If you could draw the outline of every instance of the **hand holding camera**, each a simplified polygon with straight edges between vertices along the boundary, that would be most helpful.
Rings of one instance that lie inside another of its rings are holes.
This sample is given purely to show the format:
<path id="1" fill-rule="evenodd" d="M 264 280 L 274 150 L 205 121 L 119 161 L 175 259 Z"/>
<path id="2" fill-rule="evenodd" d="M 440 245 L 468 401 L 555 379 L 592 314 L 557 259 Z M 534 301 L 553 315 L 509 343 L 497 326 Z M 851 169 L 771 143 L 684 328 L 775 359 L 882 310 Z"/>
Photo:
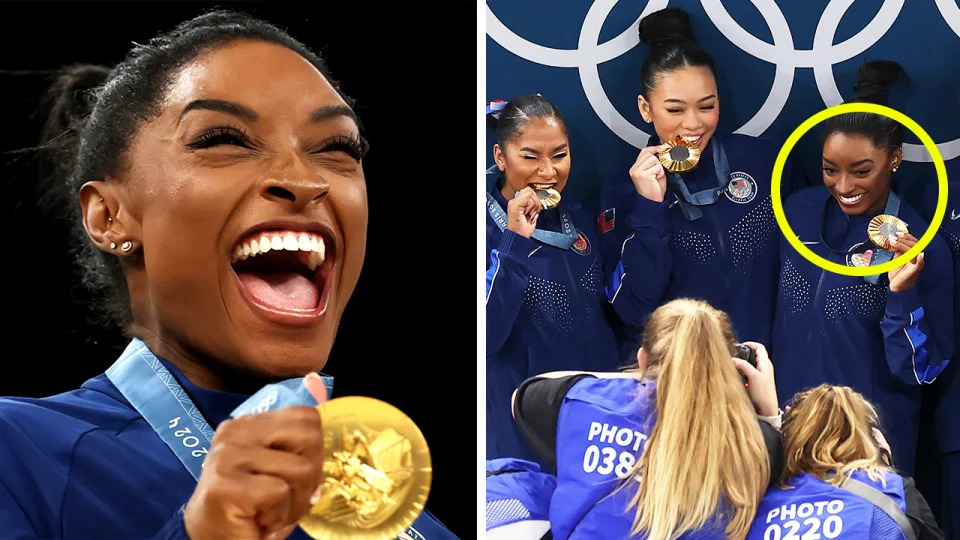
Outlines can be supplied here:
<path id="1" fill-rule="evenodd" d="M 774 369 L 764 345 L 754 342 L 745 342 L 736 344 L 737 354 L 733 359 L 736 367 L 744 377 L 748 393 L 759 416 L 774 416 L 778 414 L 779 408 L 774 375 Z"/>

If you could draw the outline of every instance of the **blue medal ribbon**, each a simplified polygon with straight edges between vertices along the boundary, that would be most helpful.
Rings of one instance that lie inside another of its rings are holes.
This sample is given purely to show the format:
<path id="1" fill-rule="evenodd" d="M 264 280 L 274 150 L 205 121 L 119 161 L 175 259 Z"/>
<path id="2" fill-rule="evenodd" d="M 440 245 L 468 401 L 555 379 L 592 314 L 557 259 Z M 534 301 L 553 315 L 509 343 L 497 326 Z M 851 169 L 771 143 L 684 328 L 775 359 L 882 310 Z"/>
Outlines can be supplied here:
<path id="1" fill-rule="evenodd" d="M 891 191 L 883 213 L 891 216 L 898 217 L 900 206 L 900 200 L 898 196 Z M 873 258 L 872 256 L 869 266 L 873 266 L 885 263 L 894 258 L 895 252 L 883 249 L 880 249 Z M 876 274 L 869 276 L 864 276 L 864 280 L 868 283 L 877 285 L 881 274 Z"/>
<path id="2" fill-rule="evenodd" d="M 141 416 L 145 419 L 195 479 L 199 480 L 204 460 L 209 451 L 214 431 L 189 397 L 170 372 L 140 339 L 134 339 L 127 347 L 121 356 L 105 373 L 108 378 Z M 303 378 L 295 378 L 265 386 L 246 400 L 229 415 L 233 418 L 291 406 L 315 406 L 317 402 L 302 384 Z M 333 376 L 320 375 L 329 397 L 333 394 Z M 404 534 L 408 536 L 414 534 L 422 538 L 411 526 Z"/>
<path id="3" fill-rule="evenodd" d="M 203 462 L 209 451 L 214 432 L 202 414 L 170 372 L 140 339 L 134 339 L 127 347 L 121 356 L 106 372 L 107 377 L 173 452 L 194 478 L 198 480 L 202 471 Z M 232 413 L 231 417 L 296 405 L 316 405 L 316 401 L 302 385 L 302 377 L 266 386 L 249 398 Z M 321 376 L 329 396 L 332 392 L 333 377 Z"/>
<path id="4" fill-rule="evenodd" d="M 831 196 L 827 198 L 823 211 L 821 213 L 819 232 L 821 243 L 831 251 L 847 255 L 850 251 L 841 251 L 831 248 L 825 239 L 824 233 L 826 226 L 827 212 L 833 197 Z M 901 204 L 900 198 L 891 190 L 882 214 L 898 217 Z M 883 249 L 878 247 L 868 266 L 875 266 L 889 261 L 894 258 L 895 252 Z M 864 281 L 874 285 L 878 284 L 881 273 L 863 277 Z M 866 242 L 872 243 L 869 237 Z"/>

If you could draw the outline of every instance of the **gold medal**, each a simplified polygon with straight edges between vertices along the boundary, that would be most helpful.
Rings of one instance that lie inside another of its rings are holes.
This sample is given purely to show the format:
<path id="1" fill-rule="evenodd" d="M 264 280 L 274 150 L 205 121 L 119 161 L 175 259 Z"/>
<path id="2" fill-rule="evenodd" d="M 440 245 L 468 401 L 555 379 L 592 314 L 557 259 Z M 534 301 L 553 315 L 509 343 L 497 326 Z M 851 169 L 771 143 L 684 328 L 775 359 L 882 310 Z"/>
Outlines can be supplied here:
<path id="1" fill-rule="evenodd" d="M 351 396 L 331 400 L 317 407 L 324 429 L 324 478 L 320 487 L 320 499 L 298 524 L 314 539 L 352 538 L 367 540 L 392 540 L 412 525 L 423 510 L 430 488 L 432 472 L 429 450 L 421 432 L 409 417 L 389 404 L 367 397 Z"/>
<path id="2" fill-rule="evenodd" d="M 561 199 L 560 193 L 551 187 L 552 184 L 540 185 L 542 184 L 534 184 L 535 193 L 540 199 L 544 209 L 548 209 L 557 206 Z"/>
<path id="3" fill-rule="evenodd" d="M 671 172 L 685 172 L 694 168 L 699 162 L 701 151 L 697 145 L 680 137 L 674 139 L 665 143 L 671 147 L 667 150 L 659 153 L 658 157 L 664 168 Z"/>
<path id="4" fill-rule="evenodd" d="M 885 214 L 881 214 L 871 219 L 867 229 L 868 236 L 873 243 L 884 250 L 893 251 L 888 239 L 890 235 L 895 235 L 899 232 L 908 233 L 907 223 L 897 217 Z"/>

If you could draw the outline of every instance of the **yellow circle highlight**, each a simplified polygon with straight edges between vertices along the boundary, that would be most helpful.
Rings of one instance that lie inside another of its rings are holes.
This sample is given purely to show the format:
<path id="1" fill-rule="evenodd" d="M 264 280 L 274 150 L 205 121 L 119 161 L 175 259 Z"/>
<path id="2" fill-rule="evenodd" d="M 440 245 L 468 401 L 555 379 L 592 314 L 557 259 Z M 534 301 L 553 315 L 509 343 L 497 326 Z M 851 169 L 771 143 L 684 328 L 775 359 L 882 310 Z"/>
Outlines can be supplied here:
<path id="1" fill-rule="evenodd" d="M 933 239 L 942 222 L 946 210 L 948 193 L 947 177 L 944 161 L 935 143 L 922 127 L 910 118 L 897 110 L 877 104 L 859 102 L 837 105 L 819 112 L 810 117 L 793 131 L 779 151 L 772 174 L 771 198 L 776 221 L 788 242 L 806 260 L 821 268 L 836 273 L 849 276 L 866 276 L 884 273 L 904 265 L 922 252 Z M 880 114 L 901 123 L 919 138 L 932 157 L 936 169 L 938 184 L 938 199 L 934 217 L 927 230 L 915 246 L 902 255 L 890 261 L 875 266 L 861 267 L 853 267 L 832 262 L 818 255 L 802 243 L 787 222 L 782 205 L 780 189 L 781 179 L 787 157 L 802 136 L 820 122 L 837 115 L 856 112 Z"/>

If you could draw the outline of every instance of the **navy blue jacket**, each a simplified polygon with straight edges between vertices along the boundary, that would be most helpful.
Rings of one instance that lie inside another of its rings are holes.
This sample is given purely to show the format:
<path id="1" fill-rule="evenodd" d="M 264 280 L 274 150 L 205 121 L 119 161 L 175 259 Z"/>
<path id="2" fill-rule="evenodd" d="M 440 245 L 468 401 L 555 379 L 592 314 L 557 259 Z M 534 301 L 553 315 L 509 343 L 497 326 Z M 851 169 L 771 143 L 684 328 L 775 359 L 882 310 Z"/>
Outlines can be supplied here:
<path id="1" fill-rule="evenodd" d="M 935 438 L 938 450 L 943 453 L 960 452 L 960 423 L 957 416 L 960 409 L 960 348 L 955 348 L 953 360 L 932 385 L 935 406 L 934 421 Z M 960 340 L 960 279 L 960 212 L 960 160 L 955 159 L 948 162 L 946 168 L 949 181 L 948 200 L 945 214 L 939 232 L 952 253 L 954 265 L 954 343 Z M 939 190 L 934 176 L 926 179 L 923 184 L 922 214 L 925 219 L 932 220 Z"/>
<path id="2" fill-rule="evenodd" d="M 845 276 L 821 269 L 805 259 L 782 237 L 780 250 L 782 263 L 773 341 L 778 395 L 785 405 L 796 392 L 825 382 L 851 386 L 878 407 L 893 453 L 896 467 L 912 474 L 918 434 L 921 384 L 931 383 L 947 364 L 953 353 L 953 264 L 945 242 L 937 236 L 925 250 L 925 266 L 915 287 L 904 292 L 891 292 L 884 275 L 877 285 L 866 283 L 862 277 Z M 787 200 L 784 211 L 793 231 L 814 253 L 840 264 L 852 264 L 853 256 L 829 251 L 820 235 L 821 215 L 826 215 L 823 228 L 826 241 L 836 250 L 847 250 L 867 240 L 866 227 L 873 215 L 846 216 L 824 186 L 802 189 Z M 929 225 L 904 201 L 898 214 L 918 239 Z"/>
<path id="3" fill-rule="evenodd" d="M 777 283 L 779 230 L 774 217 L 770 195 L 772 170 L 779 146 L 771 140 L 733 134 L 717 134 L 714 138 L 722 143 L 728 159 L 732 179 L 747 196 L 736 197 L 729 187 L 716 203 L 702 208 L 703 217 L 688 222 L 676 201 L 677 195 L 670 189 L 663 202 L 652 201 L 638 194 L 628 174 L 605 185 L 600 223 L 614 223 L 613 229 L 601 235 L 605 266 L 608 270 L 607 297 L 626 325 L 625 331 L 630 339 L 624 346 L 625 354 L 636 352 L 645 320 L 659 306 L 673 299 L 685 297 L 702 299 L 729 314 L 738 339 L 761 342 L 769 346 Z M 682 175 L 691 193 L 718 186 L 710 143 L 704 151 L 697 167 Z M 802 181 L 799 173 L 787 164 L 781 184 L 785 194 Z"/>
<path id="4" fill-rule="evenodd" d="M 0 538 L 146 538 L 187 540 L 182 510 L 198 483 L 176 456 L 104 374 L 83 383 L 80 389 L 44 399 L 0 398 Z M 250 396 L 209 390 L 194 385 L 168 362 L 161 360 L 193 401 L 214 429 Z M 449 540 L 457 538 L 425 510 L 403 538 Z M 298 526 L 288 538 L 307 540 L 308 536 Z"/>
<path id="5" fill-rule="evenodd" d="M 510 407 L 511 394 L 526 378 L 550 371 L 565 370 L 607 371 L 618 368 L 617 340 L 608 322 L 603 286 L 603 270 L 595 228 L 595 215 L 575 205 L 568 207 L 565 201 L 560 203 L 570 214 L 580 236 L 572 248 L 564 250 L 515 233 L 507 229 L 502 231 L 488 214 L 486 222 L 486 310 L 487 398 L 486 437 L 487 459 L 511 457 L 540 462 L 539 456 L 525 441 L 513 422 Z M 537 229 L 560 231 L 559 209 L 543 210 L 538 219 Z M 508 203 L 495 186 L 491 192 L 505 212 Z"/>

